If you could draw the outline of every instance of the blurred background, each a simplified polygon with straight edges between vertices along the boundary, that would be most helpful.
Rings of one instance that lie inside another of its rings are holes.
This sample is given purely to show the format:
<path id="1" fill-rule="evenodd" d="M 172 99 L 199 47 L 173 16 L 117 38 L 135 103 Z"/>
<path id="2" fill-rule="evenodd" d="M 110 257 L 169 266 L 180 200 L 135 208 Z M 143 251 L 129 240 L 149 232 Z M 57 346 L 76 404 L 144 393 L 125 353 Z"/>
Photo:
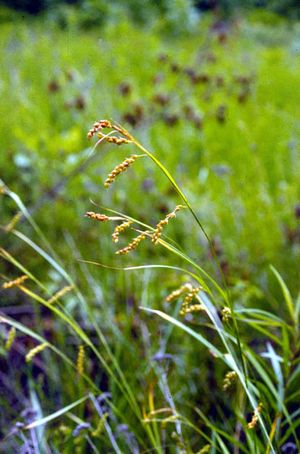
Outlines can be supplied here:
<path id="1" fill-rule="evenodd" d="M 108 207 L 154 225 L 180 202 L 168 182 L 148 160 L 140 159 L 107 190 L 102 185 L 112 168 L 136 150 L 132 146 L 116 148 L 112 145 L 100 145 L 93 154 L 86 134 L 94 121 L 104 118 L 113 119 L 123 125 L 163 162 L 184 190 L 212 240 L 223 272 L 237 304 L 245 306 L 252 304 L 280 312 L 285 310 L 277 296 L 280 290 L 269 270 L 270 263 L 279 270 L 294 296 L 299 290 L 300 220 L 299 149 L 300 110 L 300 10 L 299 1 L 177 0 L 102 0 L 63 1 L 53 0 L 1 0 L 0 5 L 0 146 L 0 174 L 2 188 L 7 188 L 0 197 L 0 244 L 54 294 L 66 284 L 61 268 L 71 275 L 83 295 L 90 312 L 103 330 L 121 365 L 135 371 L 134 381 L 139 399 L 144 397 L 138 384 L 150 381 L 149 359 L 159 350 L 168 328 L 138 311 L 139 305 L 161 308 L 166 295 L 182 282 L 179 276 L 170 271 L 158 287 L 155 270 L 126 274 L 88 265 L 77 259 L 91 260 L 113 266 L 164 263 L 180 266 L 180 260 L 172 258 L 161 248 L 145 244 L 127 257 L 114 256 L 116 248 L 111 241 L 111 225 L 102 225 L 84 217 L 86 211 L 104 211 L 94 205 Z M 27 296 L 16 290 L 0 293 L 1 311 L 62 345 L 75 356 L 76 341 L 47 310 L 33 305 Z M 4 435 L 24 407 L 24 394 L 29 401 L 28 373 L 23 361 L 26 338 L 20 335 L 8 367 L 4 357 L 0 381 L 7 397 L 1 423 Z M 202 233 L 185 211 L 168 228 L 168 235 L 220 282 L 221 278 Z M 200 401 L 198 381 L 205 387 L 207 376 L 199 377 L 199 369 L 188 341 L 182 340 L 176 354 L 182 354 L 175 379 L 182 399 L 188 397 Z M 58 401 L 70 401 L 76 392 L 66 384 L 63 392 L 54 392 L 53 384 L 41 384 L 39 390 L 50 412 Z M 90 329 L 86 313 L 71 291 L 65 296 L 64 305 L 86 330 Z M 1 260 L 0 271 L 3 281 L 18 274 L 12 263 Z M 99 383 L 109 390 L 108 377 L 96 368 L 93 373 Z M 64 384 L 64 373 L 54 365 L 53 375 Z M 32 377 L 45 376 L 43 366 L 39 364 Z M 52 266 L 45 254 L 55 257 L 58 266 Z M 189 384 L 185 378 L 186 363 L 191 371 Z M 24 217 L 24 206 L 30 215 L 30 222 Z M 1 325 L 2 335 L 6 336 L 7 328 Z"/>

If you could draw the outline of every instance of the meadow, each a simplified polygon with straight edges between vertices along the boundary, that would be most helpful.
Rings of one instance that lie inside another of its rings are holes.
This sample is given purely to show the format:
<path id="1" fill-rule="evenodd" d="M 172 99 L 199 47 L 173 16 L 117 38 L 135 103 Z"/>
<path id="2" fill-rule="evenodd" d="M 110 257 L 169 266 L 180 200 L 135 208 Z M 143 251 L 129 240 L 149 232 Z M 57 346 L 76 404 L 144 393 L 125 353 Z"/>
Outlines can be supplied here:
<path id="1" fill-rule="evenodd" d="M 141 29 L 126 20 L 83 32 L 73 23 L 63 30 L 49 20 L 1 24 L 0 128 L 1 254 L 0 372 L 1 402 L 0 428 L 3 452 L 58 452 L 133 453 L 145 452 L 216 453 L 295 453 L 299 451 L 300 401 L 299 327 L 300 189 L 299 179 L 300 79 L 300 25 L 281 19 L 272 24 L 249 16 L 218 28 L 207 16 L 188 34 L 169 35 L 160 24 Z M 133 154 L 143 154 L 107 188 L 103 185 L 112 169 Z M 101 144 L 86 136 L 95 121 L 108 118 L 109 129 L 99 126 Z M 146 230 L 146 239 L 128 254 L 114 254 Z M 115 245 L 110 237 L 118 222 L 132 222 Z M 118 219 L 103 223 L 84 215 L 90 211 Z M 151 241 L 160 221 L 168 218 L 156 245 Z M 186 286 L 177 299 L 165 300 L 173 291 Z M 110 136 L 129 141 L 119 147 Z M 179 205 L 185 205 L 174 217 L 166 218 Z M 191 299 L 182 305 L 185 291 Z M 9 284 L 24 274 L 25 280 Z"/>

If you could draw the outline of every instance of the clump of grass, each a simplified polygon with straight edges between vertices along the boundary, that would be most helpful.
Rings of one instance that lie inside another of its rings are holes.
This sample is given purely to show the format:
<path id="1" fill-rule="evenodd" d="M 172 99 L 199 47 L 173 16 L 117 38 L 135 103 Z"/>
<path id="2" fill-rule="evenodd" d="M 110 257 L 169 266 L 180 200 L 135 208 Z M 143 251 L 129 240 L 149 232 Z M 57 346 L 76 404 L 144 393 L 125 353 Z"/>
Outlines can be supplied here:
<path id="1" fill-rule="evenodd" d="M 164 228 L 181 208 L 187 208 L 208 242 L 213 257 L 222 273 L 215 245 L 209 238 L 201 221 L 175 180 L 159 159 L 145 148 L 125 129 L 105 120 L 95 123 L 111 130 L 112 137 L 118 132 L 151 159 L 168 179 L 184 205 L 179 205 L 154 227 L 124 215 L 126 221 L 114 231 L 113 238 L 118 240 L 118 234 L 134 222 L 147 229 L 143 231 L 126 247 L 116 252 L 122 256 L 136 248 L 141 241 L 150 236 L 154 244 L 159 244 L 175 255 L 181 257 L 190 267 L 177 270 L 191 276 L 198 285 L 185 284 L 167 296 L 165 301 L 170 302 L 184 295 L 184 300 L 178 312 L 184 319 L 184 323 L 160 310 L 147 308 L 143 309 L 162 318 L 185 332 L 211 351 L 216 358 L 221 359 L 230 370 L 226 373 L 223 383 L 223 391 L 235 392 L 243 407 L 230 405 L 230 411 L 236 414 L 240 427 L 238 431 L 232 426 L 232 433 L 222 434 L 222 421 L 210 421 L 197 409 L 202 418 L 214 432 L 216 439 L 209 438 L 210 443 L 201 448 L 200 452 L 210 451 L 212 445 L 223 452 L 229 452 L 228 449 L 239 449 L 242 437 L 247 440 L 247 452 L 261 452 L 274 453 L 286 438 L 282 429 L 278 424 L 278 417 L 289 427 L 289 432 L 295 446 L 299 443 L 295 431 L 298 418 L 295 413 L 290 413 L 288 408 L 289 404 L 285 396 L 285 384 L 282 380 L 280 394 L 266 372 L 267 365 L 262 363 L 260 353 L 254 351 L 243 341 L 241 325 L 245 323 L 264 334 L 268 340 L 268 333 L 262 326 L 272 320 L 274 315 L 265 311 L 253 309 L 254 320 L 244 316 L 244 310 L 235 306 L 225 279 L 223 281 L 224 288 L 196 262 L 164 236 Z M 168 417 L 157 419 L 157 415 L 170 410 L 164 408 L 149 412 L 144 422 L 159 422 L 163 431 L 170 422 L 177 424 L 177 444 L 183 452 L 189 452 L 187 442 L 182 436 L 180 419 L 183 418 L 176 412 Z M 291 317 L 290 333 L 286 334 L 299 341 L 299 305 L 293 306 L 287 289 L 279 274 L 275 271 L 277 277 L 285 295 L 288 311 Z M 209 340 L 200 332 L 189 327 L 189 322 L 199 317 L 204 317 L 211 322 L 210 328 L 220 337 L 218 342 Z M 272 346 L 270 353 L 270 357 L 275 374 L 282 369 Z M 247 412 L 252 409 L 252 420 L 247 423 Z M 294 375 L 287 362 L 289 379 Z M 279 325 L 286 324 L 284 320 L 278 320 Z M 284 337 L 279 344 L 284 349 Z M 168 269 L 173 267 L 169 265 L 159 267 Z M 154 265 L 145 265 L 141 268 L 146 269 Z M 88 135 L 94 135 L 95 126 Z M 270 393 L 275 398 L 275 402 L 270 397 Z M 105 137 L 101 131 L 99 137 Z M 290 358 L 291 352 L 286 351 Z M 121 145 L 116 140 L 114 144 Z"/>

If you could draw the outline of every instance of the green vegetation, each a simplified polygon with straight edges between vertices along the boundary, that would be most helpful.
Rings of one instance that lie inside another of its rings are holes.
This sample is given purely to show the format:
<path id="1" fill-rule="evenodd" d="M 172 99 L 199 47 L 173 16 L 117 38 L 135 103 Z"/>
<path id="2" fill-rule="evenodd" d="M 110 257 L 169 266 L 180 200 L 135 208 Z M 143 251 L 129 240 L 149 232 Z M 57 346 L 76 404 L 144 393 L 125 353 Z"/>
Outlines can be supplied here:
<path id="1" fill-rule="evenodd" d="M 1 24 L 1 117 L 1 272 L 4 283 L 25 273 L 28 278 L 23 283 L 1 290 L 0 334 L 3 339 L 1 350 L 1 405 L 0 428 L 5 452 L 14 452 L 27 442 L 37 452 L 188 452 L 239 452 L 252 453 L 283 452 L 288 443 L 299 452 L 299 323 L 300 190 L 299 132 L 300 96 L 299 25 L 277 20 L 271 14 L 252 13 L 249 18 L 218 29 L 208 18 L 192 22 L 190 34 L 174 33 L 173 21 L 155 21 L 146 29 L 140 29 L 125 20 L 110 21 L 105 27 L 83 32 L 75 15 L 70 16 L 65 31 L 48 20 Z M 129 229 L 121 235 L 117 247 L 110 240 L 116 221 L 99 223 L 83 215 L 89 210 L 135 222 L 130 228 L 149 231 L 179 204 L 187 205 L 173 179 L 187 197 L 189 208 L 181 209 L 164 230 L 161 243 L 154 245 L 147 239 L 125 257 L 113 254 L 139 234 Z M 118 147 L 104 140 L 95 149 L 85 136 L 95 120 L 110 118 L 133 133 L 135 142 Z M 166 296 L 187 282 L 204 288 L 191 303 L 201 305 L 202 311 L 180 315 L 182 300 L 166 303 Z M 155 156 L 156 162 L 145 156 L 139 159 L 107 189 L 102 186 L 109 172 L 130 155 L 140 153 L 139 142 Z M 30 350 L 42 344 L 39 354 Z M 205 229 L 208 241 L 195 217 Z M 65 292 L 52 298 L 62 288 Z"/>

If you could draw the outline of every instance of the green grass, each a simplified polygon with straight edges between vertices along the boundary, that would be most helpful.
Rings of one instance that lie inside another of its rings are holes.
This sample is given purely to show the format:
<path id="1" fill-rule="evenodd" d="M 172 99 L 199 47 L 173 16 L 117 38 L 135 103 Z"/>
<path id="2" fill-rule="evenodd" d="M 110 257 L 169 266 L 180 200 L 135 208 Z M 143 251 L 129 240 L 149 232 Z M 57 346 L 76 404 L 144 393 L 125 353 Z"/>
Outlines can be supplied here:
<path id="1" fill-rule="evenodd" d="M 255 25 L 242 22 L 222 45 L 208 29 L 209 24 L 204 20 L 197 34 L 175 40 L 163 36 L 154 29 L 142 31 L 126 23 L 84 33 L 75 29 L 60 31 L 48 23 L 1 25 L 1 77 L 0 94 L 1 136 L 0 176 L 9 189 L 1 197 L 1 225 L 7 225 L 20 208 L 28 216 L 10 232 L 1 231 L 3 250 L 2 275 L 8 279 L 25 272 L 31 279 L 24 289 L 1 292 L 2 320 L 1 332 L 6 339 L 9 324 L 18 328 L 12 351 L 0 360 L 9 369 L 1 379 L 8 398 L 2 399 L 1 434 L 6 437 L 15 422 L 28 419 L 20 416 L 23 408 L 34 407 L 36 420 L 49 416 L 37 429 L 18 433 L 4 441 L 5 449 L 14 449 L 30 436 L 36 449 L 69 452 L 133 452 L 137 445 L 141 451 L 165 452 L 165 444 L 173 452 L 195 453 L 208 443 L 212 452 L 231 452 L 234 444 L 243 452 L 279 452 L 286 441 L 296 442 L 296 431 L 300 421 L 298 413 L 299 347 L 299 221 L 294 214 L 300 200 L 299 169 L 299 147 L 300 63 L 295 48 L 300 30 L 280 28 L 284 44 L 271 40 L 268 27 L 258 29 L 269 39 L 258 41 Z M 127 127 L 175 178 L 212 242 L 218 261 L 213 259 L 206 239 L 187 209 L 179 213 L 166 232 L 177 244 L 167 243 L 154 247 L 147 241 L 126 257 L 115 256 L 110 222 L 101 225 L 83 217 L 87 210 L 101 211 L 88 199 L 153 227 L 180 202 L 175 189 L 149 158 L 140 159 L 107 190 L 102 185 L 112 168 L 136 150 L 133 144 L 118 148 L 101 144 L 93 154 L 85 135 L 95 119 L 112 118 Z M 186 281 L 189 271 L 211 289 L 210 301 L 199 295 L 207 313 L 187 319 L 178 316 L 179 306 L 164 303 L 165 296 Z M 110 415 L 107 422 L 93 396 L 103 392 L 111 392 Z M 80 378 L 75 370 L 78 344 L 86 345 L 86 375 Z M 30 348 L 46 340 L 51 345 L 30 365 L 23 361 Z M 254 407 L 263 402 L 262 419 L 254 431 L 245 428 Z M 223 378 L 230 369 L 236 371 L 239 380 L 231 392 L 223 392 Z M 50 305 L 47 299 L 66 284 L 75 286 L 58 304 Z M 230 304 L 234 317 L 228 325 L 220 323 L 220 310 Z M 127 272 L 93 266 L 77 259 L 93 261 L 116 268 L 144 266 Z M 92 428 L 74 438 L 72 431 L 80 421 L 88 421 Z M 173 360 L 166 364 L 152 359 L 157 352 L 173 354 Z M 101 418 L 103 428 L 100 438 L 91 436 Z M 121 95 L 121 83 L 130 85 L 130 94 Z M 171 268 L 155 268 L 150 265 L 186 268 L 184 274 Z M 129 113 L 135 117 L 136 126 L 125 123 Z M 206 79 L 195 84 L 190 80 L 200 73 Z M 175 411 L 180 417 L 168 420 Z"/>

